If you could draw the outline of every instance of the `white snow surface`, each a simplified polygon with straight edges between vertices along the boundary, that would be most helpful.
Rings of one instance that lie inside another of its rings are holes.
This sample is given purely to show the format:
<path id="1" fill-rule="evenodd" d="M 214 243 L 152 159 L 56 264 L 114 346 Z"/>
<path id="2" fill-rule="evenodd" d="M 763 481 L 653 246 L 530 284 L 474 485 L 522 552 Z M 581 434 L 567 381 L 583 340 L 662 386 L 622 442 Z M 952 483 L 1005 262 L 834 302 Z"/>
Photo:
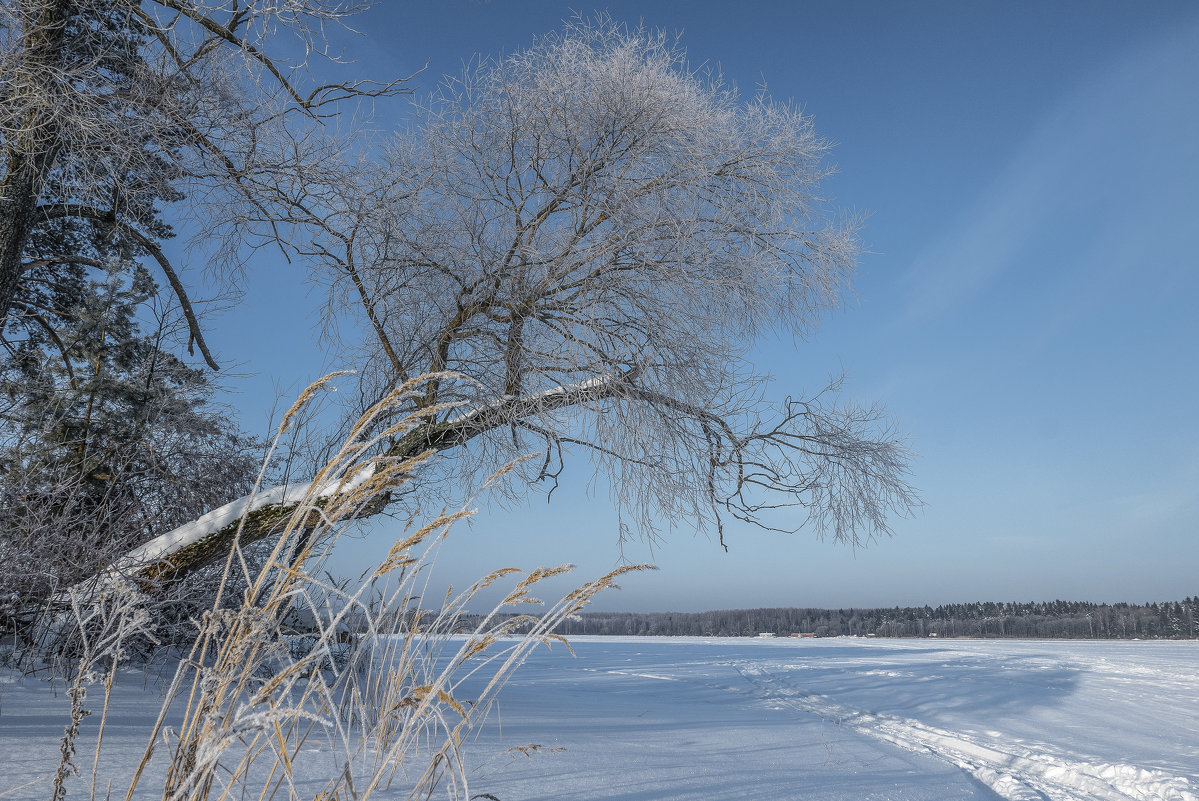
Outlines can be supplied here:
<path id="1" fill-rule="evenodd" d="M 1199 801 L 1199 642 L 1094 642 L 846 639 L 730 639 L 571 637 L 576 656 L 559 647 L 539 650 L 506 687 L 488 726 L 468 744 L 472 795 L 486 793 L 503 801 L 577 799 L 618 801 L 850 799 L 993 799 L 1057 801 Z M 40 681 L 10 677 L 0 680 L 0 790 L 5 798 L 46 798 L 49 783 L 13 790 L 54 770 L 67 700 Z M 158 706 L 155 687 L 138 674 L 124 675 L 112 704 L 105 749 L 115 792 L 142 747 Z M 336 767 L 315 748 L 304 766 L 315 777 Z M 71 779 L 67 797 L 87 797 L 82 779 Z M 529 758 L 509 749 L 530 744 L 543 746 Z M 84 774 L 92 763 L 87 744 L 80 745 Z M 381 798 L 404 797 L 398 788 Z"/>

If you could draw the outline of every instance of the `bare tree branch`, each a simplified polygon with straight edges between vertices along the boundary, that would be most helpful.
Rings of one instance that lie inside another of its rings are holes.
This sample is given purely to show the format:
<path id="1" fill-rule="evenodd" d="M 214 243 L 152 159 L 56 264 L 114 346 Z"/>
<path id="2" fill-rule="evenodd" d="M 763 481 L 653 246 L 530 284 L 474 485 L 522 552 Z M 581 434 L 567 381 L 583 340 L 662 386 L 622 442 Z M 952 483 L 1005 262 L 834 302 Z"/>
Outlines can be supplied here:
<path id="1" fill-rule="evenodd" d="M 305 60 L 314 56 L 336 61 L 325 39 L 325 26 L 342 24 L 362 6 L 326 0 L 292 0 L 283 4 L 253 0 L 228 7 L 189 0 L 165 0 L 143 3 L 126 0 L 34 0 L 0 6 L 0 73 L 4 78 L 0 99 L 0 322 L 6 319 L 21 279 L 42 262 L 26 253 L 32 235 L 45 221 L 38 206 L 63 202 L 111 210 L 113 220 L 156 241 L 170 232 L 159 218 L 162 204 L 189 200 L 180 210 L 203 222 L 197 235 L 221 245 L 208 263 L 230 276 L 265 238 L 289 252 L 287 228 L 293 222 L 289 196 L 278 187 L 303 183 L 298 175 L 339 150 L 329 144 L 322 122 L 349 101 L 383 99 L 404 92 L 406 78 L 384 81 L 315 82 L 306 67 L 266 55 L 275 38 L 290 38 Z M 185 306 L 182 274 L 148 247 Z M 211 366 L 215 366 L 193 314 L 190 333 Z"/>
<path id="2" fill-rule="evenodd" d="M 42 206 L 38 212 L 46 219 L 78 218 L 92 220 L 114 226 L 132 237 L 152 256 L 167 278 L 185 316 L 190 333 L 189 347 L 193 341 L 199 348 L 208 366 L 215 371 L 220 369 L 211 354 L 186 291 L 174 268 L 159 245 L 151 238 L 130 224 L 105 211 L 77 204 L 64 204 L 55 206 Z"/>

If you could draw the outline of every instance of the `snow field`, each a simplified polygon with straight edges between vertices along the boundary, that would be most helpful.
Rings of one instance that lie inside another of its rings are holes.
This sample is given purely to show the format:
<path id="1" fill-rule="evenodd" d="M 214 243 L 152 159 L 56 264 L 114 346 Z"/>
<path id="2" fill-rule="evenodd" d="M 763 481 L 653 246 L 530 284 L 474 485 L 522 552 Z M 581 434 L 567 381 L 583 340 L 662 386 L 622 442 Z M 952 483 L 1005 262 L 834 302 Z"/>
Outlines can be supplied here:
<path id="1" fill-rule="evenodd" d="M 589 799 L 635 801 L 824 799 L 828 801 L 990 799 L 1058 801 L 1199 801 L 1199 642 L 1104 642 L 635 638 L 575 637 L 573 658 L 563 647 L 537 651 L 505 689 L 489 725 L 468 743 L 472 794 L 488 793 L 502 801 Z M 42 682 L 9 678 L 0 684 L 0 798 L 46 798 L 48 783 L 15 789 L 54 770 L 67 700 Z M 159 709 L 155 686 L 134 673 L 124 675 L 110 709 L 100 787 L 112 778 L 114 793 L 145 745 L 144 733 Z M 312 747 L 303 768 L 314 778 L 335 767 L 332 755 Z M 87 739 L 79 747 L 81 772 L 89 775 L 92 757 Z M 86 798 L 82 777 L 68 785 L 68 797 Z"/>
<path id="2" fill-rule="evenodd" d="M 571 797 L 625 799 L 689 798 L 950 799 L 972 798 L 1055 801 L 1199 801 L 1199 643 L 912 640 L 574 639 L 577 660 L 557 653 L 536 655 L 506 691 L 505 721 L 515 715 L 511 703 L 520 698 L 522 718 L 544 703 L 564 713 L 539 719 L 541 735 L 558 734 L 546 744 L 588 754 L 585 763 L 603 762 L 623 777 L 631 764 L 644 764 L 639 790 L 614 794 L 600 781 L 582 782 Z M 555 798 L 521 773 L 537 769 L 517 765 L 493 793 L 500 798 Z M 664 747 L 693 769 L 677 789 L 659 779 L 650 755 Z M 661 715 L 660 738 L 638 736 L 636 715 Z M 556 783 L 564 780 L 547 768 L 537 778 Z M 577 772 L 574 761 L 561 770 L 569 776 Z M 713 772 L 732 783 L 711 782 Z"/>

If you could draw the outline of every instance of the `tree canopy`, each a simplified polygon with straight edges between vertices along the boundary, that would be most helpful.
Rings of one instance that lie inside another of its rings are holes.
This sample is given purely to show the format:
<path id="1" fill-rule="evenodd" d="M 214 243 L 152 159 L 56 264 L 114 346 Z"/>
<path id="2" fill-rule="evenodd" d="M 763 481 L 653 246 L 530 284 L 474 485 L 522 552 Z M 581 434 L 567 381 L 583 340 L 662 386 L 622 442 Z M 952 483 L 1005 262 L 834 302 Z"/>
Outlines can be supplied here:
<path id="1" fill-rule="evenodd" d="M 693 73 L 677 43 L 660 33 L 629 29 L 604 17 L 573 22 L 506 59 L 478 59 L 421 105 L 411 129 L 395 137 L 382 160 L 333 201 L 311 251 L 324 261 L 333 291 L 358 308 L 375 338 L 366 349 L 367 397 L 378 397 L 398 382 L 423 373 L 455 372 L 467 380 L 430 382 L 421 403 L 454 405 L 430 419 L 428 432 L 457 427 L 459 440 L 474 439 L 469 456 L 455 463 L 480 476 L 524 452 L 540 451 L 542 459 L 526 464 L 525 480 L 554 480 L 572 450 L 589 451 L 635 526 L 651 533 L 660 521 L 717 522 L 724 516 L 790 530 L 804 523 L 852 542 L 886 529 L 887 514 L 905 511 L 915 500 L 905 480 L 907 452 L 879 409 L 838 402 L 838 383 L 769 408 L 766 377 L 745 359 L 749 346 L 765 333 L 805 337 L 846 294 L 858 251 L 855 220 L 838 212 L 821 194 L 830 146 L 795 107 L 759 94 L 745 100 L 716 77 Z M 804 516 L 768 514 L 785 506 L 801 506 Z"/>
<path id="2" fill-rule="evenodd" d="M 9 330 L 41 328 L 50 342 L 58 315 L 33 308 L 39 282 L 56 270 L 110 270 L 113 252 L 127 277 L 148 263 L 166 277 L 192 342 L 215 368 L 181 276 L 159 245 L 171 232 L 160 214 L 166 203 L 204 217 L 196 233 L 230 266 L 243 262 L 265 243 L 276 246 L 326 284 L 336 342 L 361 329 L 368 338 L 337 355 L 358 377 L 362 410 L 384 431 L 398 418 L 407 422 L 379 440 L 362 471 L 441 450 L 447 457 L 423 462 L 419 484 L 468 495 L 498 469 L 524 457 L 502 486 L 517 498 L 535 481 L 554 483 L 572 459 L 588 460 L 611 487 L 625 530 L 653 536 L 664 525 L 722 526 L 730 518 L 788 531 L 804 526 L 855 544 L 887 530 L 887 520 L 918 503 L 906 479 L 908 451 L 880 408 L 840 401 L 840 378 L 772 405 L 768 378 L 746 358 L 752 343 L 768 332 L 804 339 L 847 296 L 858 253 L 857 224 L 822 195 L 830 148 L 799 109 L 760 93 L 745 99 L 715 76 L 692 70 L 676 40 L 607 18 L 577 19 L 507 58 L 478 58 L 419 105 L 408 128 L 386 142 L 354 140 L 322 123 L 346 101 L 402 92 L 402 81 L 321 83 L 267 55 L 266 44 L 275 30 L 297 37 L 302 52 L 322 53 L 318 28 L 349 11 L 317 0 L 221 7 L 171 0 L 140 4 L 40 0 L 6 12 L 2 69 L 10 87 L 0 102 L 5 147 L 0 302 Z M 280 510 L 236 525 L 191 524 L 139 550 L 168 561 L 151 572 L 185 571 L 222 552 L 239 530 L 244 543 L 270 535 L 289 502 L 282 488 L 227 506 L 248 512 L 272 504 Z M 47 250 L 44 233 L 70 230 L 79 241 Z M 382 483 L 369 512 L 395 500 Z"/>

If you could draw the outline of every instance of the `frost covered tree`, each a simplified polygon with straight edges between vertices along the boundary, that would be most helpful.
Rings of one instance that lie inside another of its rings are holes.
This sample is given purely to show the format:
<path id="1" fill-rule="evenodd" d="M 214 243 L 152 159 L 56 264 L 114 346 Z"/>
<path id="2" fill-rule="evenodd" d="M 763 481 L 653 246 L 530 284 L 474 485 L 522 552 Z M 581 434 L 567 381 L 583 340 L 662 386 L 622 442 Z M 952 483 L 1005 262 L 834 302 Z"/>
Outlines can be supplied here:
<path id="1" fill-rule="evenodd" d="M 767 402 L 767 380 L 745 357 L 762 333 L 806 336 L 847 293 L 858 250 L 856 227 L 821 196 L 829 146 L 796 108 L 759 94 L 749 99 L 688 67 L 681 49 L 668 37 L 601 19 L 576 21 L 508 58 L 476 61 L 421 105 L 411 125 L 376 156 L 336 170 L 309 170 L 302 181 L 278 187 L 310 237 L 294 244 L 294 254 L 318 263 L 330 287 L 330 310 L 370 333 L 360 352 L 361 396 L 368 405 L 406 383 L 431 375 L 398 412 L 422 423 L 381 447 L 363 480 L 381 463 L 432 451 L 452 451 L 428 475 L 462 491 L 516 457 L 539 453 L 509 476 L 508 490 L 520 495 L 532 480 L 553 482 L 571 459 L 588 454 L 607 481 L 629 527 L 652 535 L 661 523 L 721 524 L 729 518 L 790 531 L 803 526 L 855 543 L 887 529 L 888 514 L 903 514 L 916 502 L 907 481 L 907 451 L 878 408 L 838 401 L 839 382 L 772 407 Z M 267 535 L 288 508 L 283 490 L 237 505 L 132 554 L 158 571 L 183 571 L 223 551 L 236 531 L 229 512 L 259 509 L 240 530 L 243 541 Z"/>
<path id="2" fill-rule="evenodd" d="M 340 101 L 384 96 L 400 91 L 399 83 L 317 82 L 307 68 L 307 57 L 329 54 L 323 29 L 357 10 L 352 4 L 314 0 L 215 2 L 190 0 L 15 0 L 0 4 L 0 323 L 15 315 L 39 315 L 51 322 L 68 309 L 41 309 L 30 302 L 48 272 L 65 263 L 105 269 L 84 251 L 33 252 L 40 231 L 67 223 L 100 235 L 132 241 L 169 287 L 186 319 L 190 340 L 211 368 L 217 369 L 189 294 L 187 275 L 161 248 L 163 206 L 175 204 L 175 216 L 194 220 L 215 274 L 236 272 L 252 248 L 275 241 L 291 212 L 279 205 L 276 184 L 332 155 L 319 135 L 326 118 L 336 115 Z"/>
<path id="3" fill-rule="evenodd" d="M 355 5 L 321 0 L 233 3 L 186 0 L 8 0 L 0 5 L 0 341 L 4 395 L 0 424 L 5 572 L 0 587 L 35 603 L 52 587 L 95 573 L 116 555 L 248 490 L 257 469 L 250 444 L 210 402 L 216 386 L 180 358 L 184 349 L 218 368 L 201 326 L 202 304 L 193 303 L 194 272 L 164 246 L 174 233 L 167 220 L 186 222 L 208 271 L 228 300 L 236 291 L 236 275 L 256 249 L 282 238 L 291 212 L 276 187 L 340 154 L 323 129 L 342 103 L 396 94 L 402 83 L 316 81 L 310 61 L 337 62 L 325 41 L 326 28 L 358 10 Z"/>
<path id="4" fill-rule="evenodd" d="M 185 348 L 216 368 L 192 293 L 197 277 L 163 245 L 175 233 L 166 219 L 186 222 L 218 287 L 233 296 L 236 273 L 256 247 L 272 242 L 290 214 L 274 188 L 302 165 L 308 169 L 337 154 L 322 131 L 340 102 L 395 94 L 400 84 L 315 81 L 307 59 L 336 61 L 327 50 L 324 29 L 357 9 L 352 5 L 316 0 L 209 2 L 186 0 L 7 0 L 0 5 L 0 557 L 0 619 L 35 608 L 57 589 L 92 575 L 134 546 L 250 490 L 260 465 L 260 446 L 230 425 L 228 411 L 211 402 L 219 387 L 181 357 Z"/>

